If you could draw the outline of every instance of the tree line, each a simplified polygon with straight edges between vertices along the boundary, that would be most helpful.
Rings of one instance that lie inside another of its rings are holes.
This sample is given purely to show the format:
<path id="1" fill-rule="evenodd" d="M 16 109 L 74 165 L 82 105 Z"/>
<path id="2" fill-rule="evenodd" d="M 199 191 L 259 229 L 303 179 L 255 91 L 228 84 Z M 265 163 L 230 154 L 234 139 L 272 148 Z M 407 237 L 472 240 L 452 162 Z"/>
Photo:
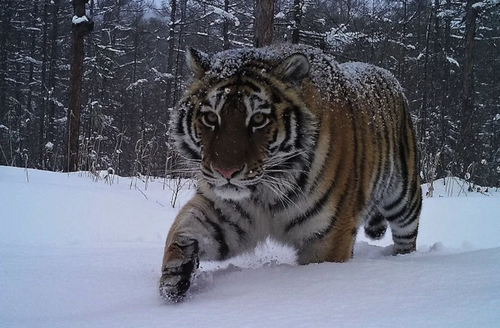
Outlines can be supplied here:
<path id="1" fill-rule="evenodd" d="M 496 0 L 399 0 L 340 0 L 336 1 L 324 0 L 171 0 L 160 3 L 142 0 L 5 0 L 0 9 L 0 164 L 49 170 L 111 170 L 122 175 L 164 175 L 182 172 L 174 166 L 178 161 L 169 141 L 169 116 L 190 77 L 184 62 L 184 49 L 189 45 L 209 53 L 245 46 L 261 46 L 261 42 L 310 44 L 334 55 L 339 62 L 358 61 L 372 63 L 390 70 L 401 82 L 406 91 L 417 129 L 422 175 L 425 181 L 450 175 L 457 176 L 482 185 L 496 186 L 500 183 L 500 2 Z M 272 23 L 265 34 L 255 20 L 263 19 Z M 74 77 L 73 68 L 81 61 L 81 75 Z M 70 125 L 75 116 L 79 119 L 77 127 Z M 74 38 L 77 34 L 81 36 L 79 49 Z M 69 151 L 70 139 L 78 152 Z"/>

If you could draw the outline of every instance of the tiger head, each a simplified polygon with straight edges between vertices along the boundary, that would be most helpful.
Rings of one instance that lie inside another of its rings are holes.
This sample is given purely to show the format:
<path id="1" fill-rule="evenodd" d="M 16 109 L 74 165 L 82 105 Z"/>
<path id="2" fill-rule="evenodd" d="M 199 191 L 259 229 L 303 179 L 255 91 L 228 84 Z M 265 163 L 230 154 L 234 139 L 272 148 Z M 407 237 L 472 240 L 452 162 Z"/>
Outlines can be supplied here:
<path id="1" fill-rule="evenodd" d="M 279 180 L 297 176 L 307 161 L 307 157 L 313 143 L 315 127 L 314 119 L 301 100 L 301 85 L 309 72 L 309 61 L 304 54 L 296 53 L 282 59 L 264 55 L 257 50 L 235 50 L 219 53 L 211 57 L 190 48 L 187 52 L 187 62 L 194 75 L 194 79 L 178 106 L 172 125 L 174 137 L 178 149 L 185 158 L 200 161 L 202 180 L 222 199 L 239 200 L 251 197 L 259 186 L 268 186 L 273 190 L 281 187 L 273 187 Z"/>

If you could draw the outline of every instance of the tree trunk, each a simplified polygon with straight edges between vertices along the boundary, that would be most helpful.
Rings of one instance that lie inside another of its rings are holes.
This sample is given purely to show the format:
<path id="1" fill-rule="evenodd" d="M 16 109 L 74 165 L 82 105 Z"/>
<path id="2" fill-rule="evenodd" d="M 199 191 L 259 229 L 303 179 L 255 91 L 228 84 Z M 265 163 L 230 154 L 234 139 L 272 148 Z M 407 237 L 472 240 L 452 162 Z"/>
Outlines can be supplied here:
<path id="1" fill-rule="evenodd" d="M 430 36 L 432 20 L 432 12 L 430 10 L 427 24 L 425 44 L 426 44 L 425 48 L 424 65 L 422 75 L 421 91 L 422 95 L 418 125 L 418 132 L 419 142 L 424 145 L 425 139 L 427 128 L 428 111 L 429 95 L 429 83 L 428 79 L 429 73 L 430 41 Z"/>
<path id="2" fill-rule="evenodd" d="M 403 47 L 399 47 L 400 55 L 398 62 L 398 77 L 403 85 L 405 85 L 406 77 L 406 64 L 407 50 L 405 46 L 401 46 Z M 402 0 L 403 9 L 403 13 L 401 31 L 401 35 L 400 40 L 401 44 L 406 45 L 408 17 L 407 12 L 407 0 Z"/>
<path id="3" fill-rule="evenodd" d="M 4 117 L 7 112 L 7 82 L 8 60 L 7 62 L 9 46 L 8 42 L 10 38 L 10 31 L 12 15 L 16 13 L 12 9 L 12 0 L 7 0 L 2 5 L 0 9 L 0 24 L 1 28 L 0 35 L 0 120 L 4 121 Z"/>
<path id="4" fill-rule="evenodd" d="M 254 38 L 254 47 L 262 47 L 271 45 L 273 41 L 274 29 L 274 0 L 256 0 L 255 14 L 254 31 L 255 31 Z"/>
<path id="5" fill-rule="evenodd" d="M 230 48 L 229 37 L 229 25 L 230 23 L 227 17 L 224 18 L 223 27 L 223 48 L 224 50 L 228 50 Z M 229 10 L 229 0 L 224 0 L 224 9 L 227 13 Z"/>
<path id="6" fill-rule="evenodd" d="M 463 95 L 461 118 L 459 150 L 463 173 L 465 173 L 469 165 L 474 162 L 475 144 L 475 139 L 476 135 L 474 129 L 475 108 L 474 103 L 475 98 L 474 71 L 474 41 L 476 34 L 476 20 L 479 12 L 472 6 L 479 0 L 467 0 L 465 22 L 465 42 L 464 46 L 465 52 Z"/>
<path id="7" fill-rule="evenodd" d="M 177 0 L 170 0 L 170 5 L 171 7 L 169 28 L 168 43 L 167 64 L 166 73 L 168 74 L 166 82 L 165 99 L 166 105 L 168 108 L 173 107 L 172 86 L 173 81 L 172 76 L 173 72 L 174 60 L 175 46 L 174 48 L 175 40 L 175 23 L 177 11 Z M 165 123 L 169 121 L 169 112 L 167 109 L 165 112 L 167 116 L 165 119 Z"/>
<path id="8" fill-rule="evenodd" d="M 35 81 L 35 66 L 32 61 L 29 65 L 29 72 L 27 85 L 28 87 L 28 93 L 26 99 L 26 109 L 28 113 L 33 113 L 33 98 L 35 98 L 36 93 L 34 89 L 36 83 L 32 83 Z M 37 48 L 37 39 L 39 38 L 38 31 L 35 29 L 31 31 L 31 40 L 30 49 L 29 53 L 32 58 L 37 58 L 39 52 Z M 32 20 L 31 23 L 33 27 L 37 27 L 39 16 L 38 12 L 39 4 L 39 0 L 33 2 Z M 32 146 L 32 140 L 30 140 L 30 146 Z M 25 135 L 29 135 L 28 131 Z"/>
<path id="9" fill-rule="evenodd" d="M 49 2 L 45 0 L 43 7 L 43 27 L 41 51 L 42 61 L 41 67 L 40 88 L 40 97 L 38 109 L 38 131 L 36 152 L 37 158 L 40 163 L 43 163 L 44 144 L 45 136 L 45 121 L 47 102 L 47 94 L 46 77 L 48 56 L 47 55 L 47 39 L 49 24 L 49 14 L 48 12 Z"/>
<path id="10" fill-rule="evenodd" d="M 184 58 L 178 50 L 175 62 L 175 67 L 174 84 L 175 88 L 173 91 L 173 104 L 176 104 L 178 100 L 180 89 L 180 80 L 183 75 L 183 68 Z M 187 9 L 187 0 L 180 0 L 180 23 L 181 21 L 180 27 L 178 33 L 177 45 L 177 49 L 185 48 L 186 44 L 184 43 L 185 31 L 185 24 Z"/>
<path id="11" fill-rule="evenodd" d="M 302 17 L 302 12 L 303 0 L 294 0 L 294 9 L 293 7 L 294 13 L 294 24 L 292 34 L 292 43 L 294 44 L 298 44 L 300 40 L 300 28 Z"/>
<path id="12" fill-rule="evenodd" d="M 72 172 L 77 170 L 78 158 L 80 114 L 81 105 L 80 94 L 83 69 L 84 51 L 84 37 L 90 33 L 93 29 L 93 22 L 88 18 L 72 25 L 72 46 L 73 56 L 71 68 L 69 96 L 68 121 L 68 146 L 67 171 Z M 85 6 L 88 0 L 73 0 L 74 11 L 74 15 L 79 18 L 85 17 Z"/>
<path id="13" fill-rule="evenodd" d="M 32 112 L 32 99 L 34 95 L 34 91 L 33 88 L 32 83 L 34 79 L 34 63 L 30 62 L 29 66 L 28 89 L 28 93 L 27 97 L 26 106 L 28 112 Z M 33 58 L 37 58 L 37 52 L 36 43 L 38 35 L 37 30 L 31 31 L 31 35 L 30 56 Z M 33 27 L 37 26 L 38 12 L 38 0 L 33 2 L 33 17 L 31 23 Z"/>
<path id="14" fill-rule="evenodd" d="M 449 108 L 451 107 L 450 87 L 450 64 L 448 58 L 451 52 L 451 18 L 449 14 L 444 17 L 445 22 L 444 27 L 444 39 L 443 68 L 442 66 L 443 75 L 441 91 L 440 126 L 440 137 L 441 141 L 439 146 L 439 150 L 444 150 L 447 143 L 447 139 L 449 138 L 449 130 L 447 120 L 447 116 L 449 112 Z M 448 164 L 447 153 L 442 151 L 441 164 Z M 441 165 L 438 169 L 437 176 L 444 176 L 445 172 L 444 169 L 444 165 Z M 445 8 L 448 13 L 451 9 L 451 0 L 446 0 L 446 4 Z"/>
<path id="15" fill-rule="evenodd" d="M 57 48 L 57 44 L 59 33 L 59 19 L 58 15 L 59 11 L 59 4 L 60 0 L 53 0 L 52 5 L 52 28 L 51 32 L 50 49 L 50 59 L 49 66 L 48 83 L 49 91 L 51 96 L 55 98 L 57 59 L 58 53 Z M 55 128 L 55 117 L 56 105 L 53 99 L 48 103 L 47 128 L 46 141 L 55 144 L 54 132 Z M 45 155 L 44 157 L 44 165 L 49 163 Z M 44 154 L 46 154 L 45 149 L 45 144 L 44 147 Z"/>

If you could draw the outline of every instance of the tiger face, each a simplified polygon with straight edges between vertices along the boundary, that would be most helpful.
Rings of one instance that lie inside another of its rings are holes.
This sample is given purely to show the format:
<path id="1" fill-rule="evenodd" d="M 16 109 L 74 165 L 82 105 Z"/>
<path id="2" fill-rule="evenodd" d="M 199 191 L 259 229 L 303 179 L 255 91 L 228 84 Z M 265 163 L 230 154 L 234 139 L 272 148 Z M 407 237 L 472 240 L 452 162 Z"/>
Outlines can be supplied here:
<path id="1" fill-rule="evenodd" d="M 313 141 L 314 123 L 311 115 L 301 109 L 303 105 L 297 95 L 297 87 L 307 75 L 309 68 L 308 60 L 304 55 L 296 54 L 274 65 L 253 60 L 241 66 L 227 77 L 211 73 L 210 61 L 201 53 L 191 50 L 188 54 L 188 64 L 195 74 L 195 80 L 179 106 L 178 116 L 174 119 L 176 130 L 177 145 L 186 158 L 200 160 L 202 178 L 216 195 L 224 199 L 239 200 L 251 197 L 258 185 L 270 185 L 283 174 L 293 174 L 293 165 L 304 155 L 302 150 Z"/>

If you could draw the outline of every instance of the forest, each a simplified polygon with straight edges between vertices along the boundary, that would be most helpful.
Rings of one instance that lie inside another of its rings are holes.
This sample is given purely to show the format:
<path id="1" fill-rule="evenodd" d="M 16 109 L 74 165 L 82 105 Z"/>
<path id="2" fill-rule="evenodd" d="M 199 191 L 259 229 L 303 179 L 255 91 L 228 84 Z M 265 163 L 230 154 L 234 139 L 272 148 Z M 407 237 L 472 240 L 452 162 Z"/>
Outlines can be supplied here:
<path id="1" fill-rule="evenodd" d="M 123 176 L 170 176 L 179 172 L 175 168 L 179 161 L 169 139 L 169 116 L 191 76 L 185 64 L 184 55 L 187 46 L 209 53 L 233 48 L 256 45 L 256 15 L 265 1 L 272 12 L 272 43 L 300 43 L 314 46 L 334 55 L 339 62 L 356 61 L 368 62 L 388 69 L 398 78 L 406 91 L 417 132 L 422 180 L 428 181 L 447 176 L 459 176 L 473 184 L 500 187 L 500 0 L 277 0 L 273 1 L 213 0 L 171 0 L 167 1 L 139 0 L 3 0 L 0 10 L 0 165 L 34 168 L 53 171 L 78 170 L 108 170 Z M 74 163 L 70 165 L 71 134 L 78 150 Z M 75 71 L 75 61 L 80 60 L 81 75 Z M 79 125 L 70 124 L 75 116 L 79 117 Z M 76 2 L 84 3 L 77 13 Z"/>

